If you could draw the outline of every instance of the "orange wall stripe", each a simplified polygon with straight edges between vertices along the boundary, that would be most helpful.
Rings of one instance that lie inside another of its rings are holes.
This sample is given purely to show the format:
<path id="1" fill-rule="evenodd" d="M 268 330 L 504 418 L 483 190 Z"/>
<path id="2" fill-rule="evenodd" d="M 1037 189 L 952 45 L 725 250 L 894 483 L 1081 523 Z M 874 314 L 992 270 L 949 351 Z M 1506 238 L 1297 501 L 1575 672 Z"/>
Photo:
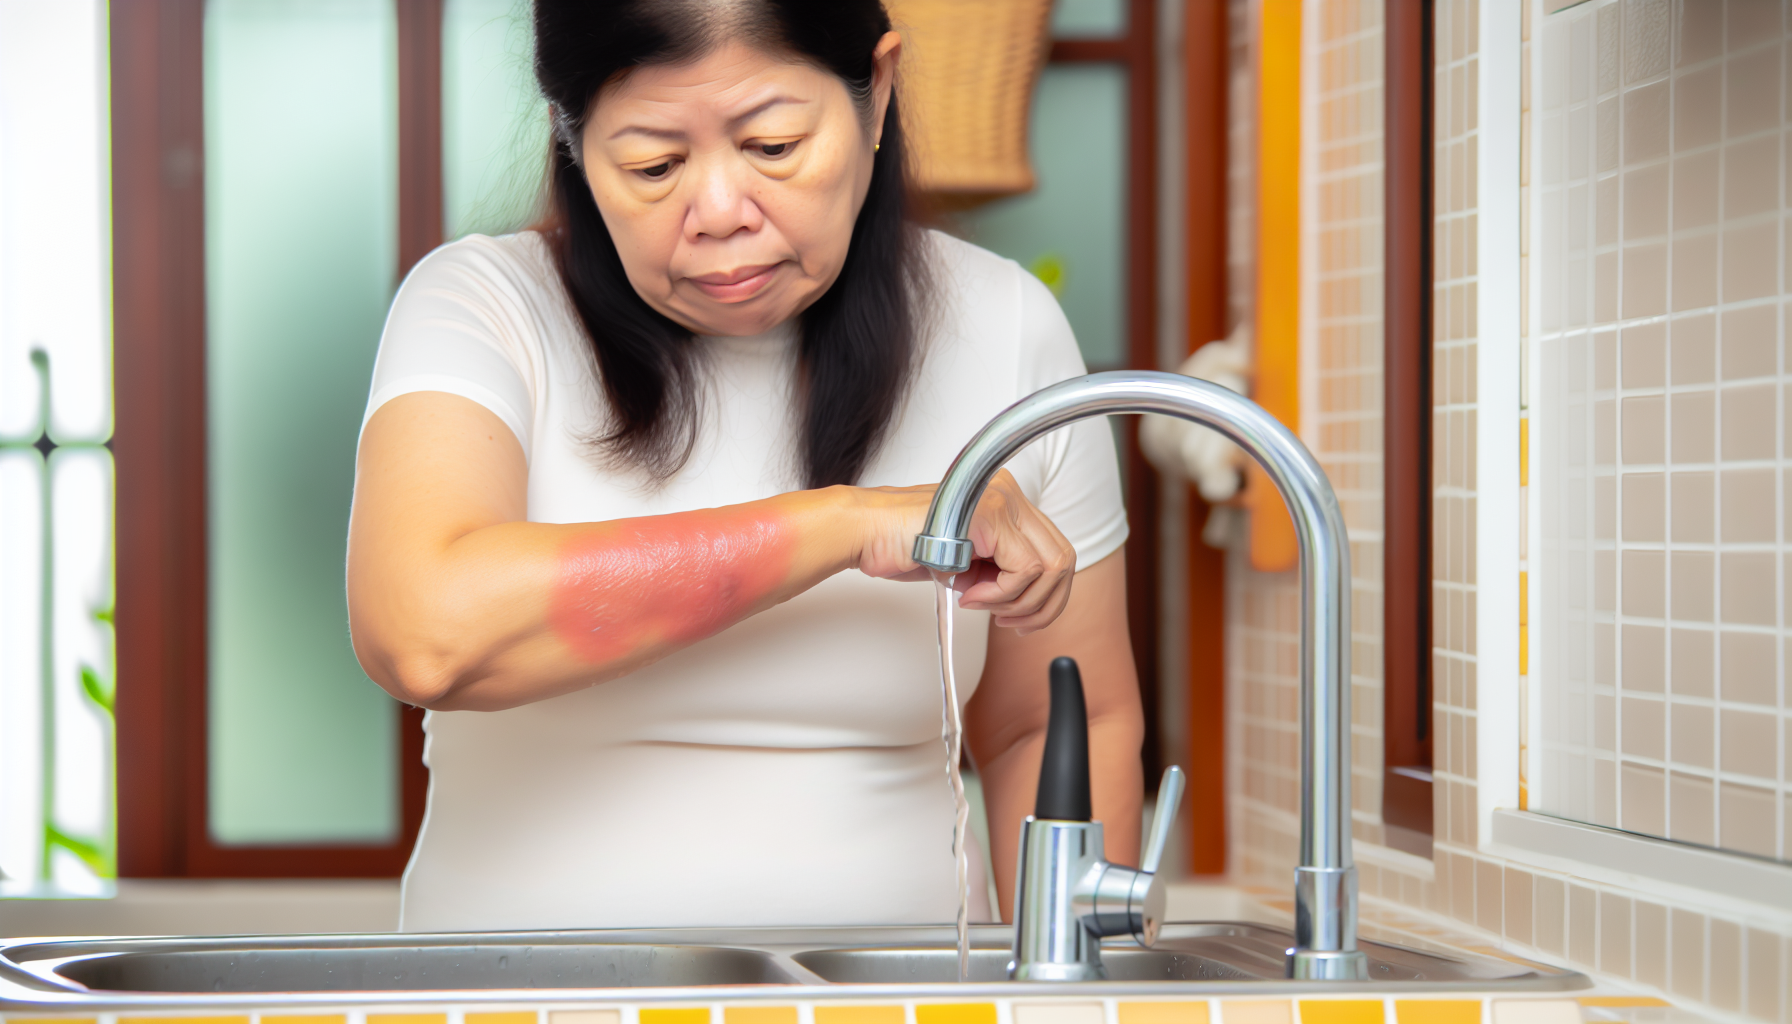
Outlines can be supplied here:
<path id="1" fill-rule="evenodd" d="M 1255 374 L 1254 398 L 1260 405 L 1297 433 L 1300 425 L 1299 336 L 1300 278 L 1301 0 L 1260 0 L 1258 6 L 1256 203 Z M 1250 554 L 1253 567 L 1262 571 L 1284 571 L 1297 565 L 1298 547 L 1293 525 L 1277 490 L 1262 470 L 1253 464 L 1247 500 L 1252 512 Z"/>

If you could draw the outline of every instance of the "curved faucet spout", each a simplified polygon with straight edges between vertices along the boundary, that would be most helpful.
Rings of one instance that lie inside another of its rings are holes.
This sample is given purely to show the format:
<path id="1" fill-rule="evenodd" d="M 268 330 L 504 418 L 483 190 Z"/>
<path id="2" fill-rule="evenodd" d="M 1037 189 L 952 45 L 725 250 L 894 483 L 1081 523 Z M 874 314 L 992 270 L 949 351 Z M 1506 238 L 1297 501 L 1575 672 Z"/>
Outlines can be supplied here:
<path id="1" fill-rule="evenodd" d="M 1289 951 L 1289 975 L 1304 978 L 1365 978 L 1366 960 L 1356 947 L 1357 890 L 1350 831 L 1349 597 L 1350 575 L 1348 542 L 1337 498 L 1318 463 L 1296 436 L 1255 402 L 1223 387 L 1181 375 L 1147 371 L 1113 371 L 1074 378 L 1039 391 L 1001 412 L 959 454 L 935 494 L 923 532 L 913 544 L 916 561 L 947 574 L 964 571 L 971 563 L 970 519 L 991 477 L 1022 447 L 1046 433 L 1081 419 L 1107 414 L 1154 413 L 1184 418 L 1220 431 L 1260 463 L 1277 487 L 1292 516 L 1298 537 L 1302 591 L 1301 668 L 1301 814 L 1300 861 L 1295 880 L 1297 946 Z"/>

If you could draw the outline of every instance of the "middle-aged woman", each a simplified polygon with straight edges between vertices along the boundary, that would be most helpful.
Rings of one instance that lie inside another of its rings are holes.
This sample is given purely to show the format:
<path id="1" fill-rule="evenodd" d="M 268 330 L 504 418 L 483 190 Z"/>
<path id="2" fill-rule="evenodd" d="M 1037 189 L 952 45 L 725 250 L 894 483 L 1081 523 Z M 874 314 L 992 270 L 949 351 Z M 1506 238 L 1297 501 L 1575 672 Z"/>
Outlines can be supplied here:
<path id="1" fill-rule="evenodd" d="M 404 882 L 402 927 L 411 930 L 683 925 L 947 922 L 957 913 L 932 588 L 908 554 L 936 481 L 974 431 L 1018 397 L 1084 371 L 1069 326 L 1048 290 L 1012 262 L 910 222 L 896 82 L 900 43 L 879 0 L 535 0 L 536 74 L 555 121 L 548 213 L 531 231 L 455 241 L 423 259 L 398 292 L 381 344 L 360 449 L 347 574 L 355 648 L 370 676 L 399 699 L 426 707 L 431 784 L 426 819 Z M 1126 533 L 1110 432 L 1097 420 L 1049 436 L 1021 454 L 985 495 L 971 532 L 979 562 L 961 578 L 956 663 L 971 749 L 985 786 L 1000 903 L 1010 906 L 1018 825 L 1030 808 L 1042 750 L 1049 659 L 1070 654 L 1082 664 L 1089 708 L 1095 804 L 1115 860 L 1137 854 L 1142 720 L 1126 628 L 1122 548 Z M 974 849 L 973 918 L 995 920 Z"/>

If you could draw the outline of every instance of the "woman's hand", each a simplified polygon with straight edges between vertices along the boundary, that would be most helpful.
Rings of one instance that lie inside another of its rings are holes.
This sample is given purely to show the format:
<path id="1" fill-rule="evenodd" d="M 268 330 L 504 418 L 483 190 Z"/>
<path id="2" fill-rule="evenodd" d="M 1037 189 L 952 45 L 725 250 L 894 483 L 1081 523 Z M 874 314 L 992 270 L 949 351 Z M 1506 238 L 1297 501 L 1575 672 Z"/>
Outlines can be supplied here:
<path id="1" fill-rule="evenodd" d="M 970 568 L 954 580 L 962 608 L 993 612 L 995 626 L 1014 628 L 1022 635 L 1047 627 L 1066 609 L 1076 568 L 1076 551 L 1055 525 L 1024 496 L 1012 475 L 1005 469 L 998 472 L 985 491 L 971 522 L 970 537 L 975 558 Z M 857 565 L 866 575 L 897 580 L 925 580 L 929 573 L 912 559 L 913 539 L 920 533 L 937 485 L 853 489 L 866 511 L 862 549 Z"/>

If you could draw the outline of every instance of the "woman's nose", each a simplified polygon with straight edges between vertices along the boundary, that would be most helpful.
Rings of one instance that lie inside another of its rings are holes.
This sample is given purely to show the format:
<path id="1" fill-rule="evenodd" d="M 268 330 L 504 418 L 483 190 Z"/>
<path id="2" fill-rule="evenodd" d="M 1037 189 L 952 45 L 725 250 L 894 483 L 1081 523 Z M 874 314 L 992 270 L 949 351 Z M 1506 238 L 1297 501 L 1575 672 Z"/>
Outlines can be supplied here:
<path id="1" fill-rule="evenodd" d="M 688 240 L 694 241 L 701 235 L 723 240 L 740 230 L 757 231 L 762 225 L 765 217 L 741 179 L 749 169 L 738 165 L 742 161 L 723 158 L 692 161 L 690 168 L 693 191 L 685 221 L 685 233 Z"/>

